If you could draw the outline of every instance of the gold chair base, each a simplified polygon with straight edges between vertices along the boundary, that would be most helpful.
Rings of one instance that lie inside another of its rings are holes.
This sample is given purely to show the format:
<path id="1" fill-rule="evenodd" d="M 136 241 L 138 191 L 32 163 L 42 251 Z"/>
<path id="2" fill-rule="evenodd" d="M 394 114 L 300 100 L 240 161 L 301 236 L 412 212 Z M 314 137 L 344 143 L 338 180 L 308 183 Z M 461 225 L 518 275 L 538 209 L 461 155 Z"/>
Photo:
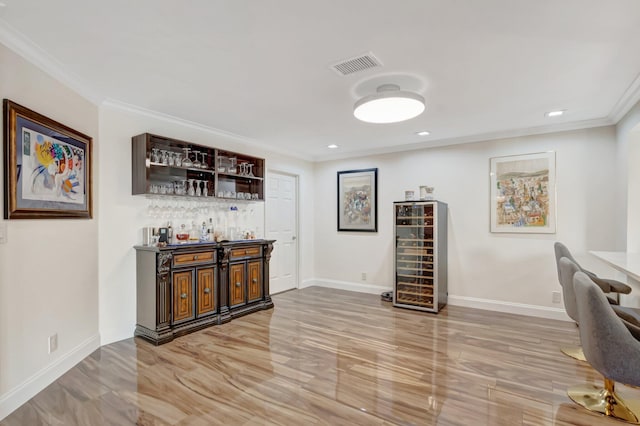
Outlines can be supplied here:
<path id="1" fill-rule="evenodd" d="M 586 358 L 583 351 L 582 347 L 578 346 L 573 346 L 575 347 L 563 347 L 559 350 L 566 355 L 579 361 L 586 361 Z"/>
<path id="2" fill-rule="evenodd" d="M 613 386 L 613 382 L 605 379 L 605 388 L 601 388 L 593 385 L 579 385 L 570 387 L 567 392 L 568 396 L 576 403 L 593 412 L 597 413 L 633 424 L 640 424 L 640 411 L 635 406 L 632 411 L 627 402 L 623 401 L 614 391 Z"/>

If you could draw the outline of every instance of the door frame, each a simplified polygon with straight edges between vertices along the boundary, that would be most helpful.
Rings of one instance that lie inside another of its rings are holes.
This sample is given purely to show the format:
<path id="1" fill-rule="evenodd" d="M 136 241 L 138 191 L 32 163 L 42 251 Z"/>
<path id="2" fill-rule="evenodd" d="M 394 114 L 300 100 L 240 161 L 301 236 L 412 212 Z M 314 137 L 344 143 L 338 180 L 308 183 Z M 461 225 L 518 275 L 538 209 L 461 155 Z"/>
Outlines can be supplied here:
<path id="1" fill-rule="evenodd" d="M 300 175 L 278 169 L 267 168 L 265 176 L 265 191 L 269 191 L 268 184 L 269 174 L 274 173 L 291 177 L 294 179 L 294 188 L 296 200 L 295 201 L 295 214 L 296 226 L 294 231 L 296 238 L 296 255 L 295 288 L 293 289 L 300 289 L 300 245 L 301 238 L 300 229 L 300 205 L 299 182 Z M 267 231 L 267 200 L 268 198 L 265 193 L 265 209 L 263 229 L 265 230 L 265 236 Z M 278 294 L 277 292 L 272 294 Z"/>

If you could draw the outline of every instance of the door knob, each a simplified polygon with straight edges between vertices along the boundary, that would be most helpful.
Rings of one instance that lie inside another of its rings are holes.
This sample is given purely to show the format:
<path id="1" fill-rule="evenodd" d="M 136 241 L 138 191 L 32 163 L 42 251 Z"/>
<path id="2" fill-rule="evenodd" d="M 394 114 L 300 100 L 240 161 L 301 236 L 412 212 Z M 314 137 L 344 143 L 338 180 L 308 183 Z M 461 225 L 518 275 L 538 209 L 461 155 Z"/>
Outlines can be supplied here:
<path id="1" fill-rule="evenodd" d="M 211 292 L 211 289 L 207 287 L 207 288 L 204 289 L 204 293 L 207 294 Z"/>
<path id="2" fill-rule="evenodd" d="M 296 240 L 298 238 L 296 236 L 292 236 L 292 240 Z"/>
<path id="3" fill-rule="evenodd" d="M 179 296 L 183 299 L 186 299 L 187 298 L 187 294 L 185 293 L 183 293 Z"/>

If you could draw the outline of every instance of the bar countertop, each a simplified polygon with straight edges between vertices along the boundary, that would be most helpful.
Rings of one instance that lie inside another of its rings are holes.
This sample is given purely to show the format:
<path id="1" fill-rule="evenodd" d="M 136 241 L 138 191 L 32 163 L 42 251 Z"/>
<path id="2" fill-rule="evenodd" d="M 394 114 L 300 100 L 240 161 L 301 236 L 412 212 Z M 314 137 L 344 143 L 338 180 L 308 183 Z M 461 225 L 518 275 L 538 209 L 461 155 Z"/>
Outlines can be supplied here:
<path id="1" fill-rule="evenodd" d="M 614 268 L 626 274 L 630 277 L 640 282 L 640 253 L 633 253 L 613 251 L 590 251 L 591 254 L 600 259 Z"/>
<path id="2" fill-rule="evenodd" d="M 194 248 L 212 249 L 229 245 L 248 244 L 263 244 L 272 243 L 276 240 L 256 239 L 251 239 L 247 240 L 235 240 L 216 242 L 198 242 L 186 243 L 168 244 L 164 247 L 137 245 L 133 247 L 137 250 L 158 252 L 168 250 Z"/>

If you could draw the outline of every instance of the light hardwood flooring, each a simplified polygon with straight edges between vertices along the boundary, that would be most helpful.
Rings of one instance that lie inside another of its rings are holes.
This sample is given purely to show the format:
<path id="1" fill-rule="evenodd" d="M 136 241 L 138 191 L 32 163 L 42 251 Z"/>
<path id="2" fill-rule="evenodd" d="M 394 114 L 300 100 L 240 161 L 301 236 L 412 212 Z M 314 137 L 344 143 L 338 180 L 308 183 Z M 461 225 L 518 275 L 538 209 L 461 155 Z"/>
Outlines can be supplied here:
<path id="1" fill-rule="evenodd" d="M 102 347 L 1 422 L 0 425 L 356 425 L 614 425 L 623 424 L 591 413 L 573 404 L 566 395 L 568 385 L 584 383 L 601 384 L 603 378 L 588 365 L 562 355 L 559 346 L 579 343 L 578 331 L 573 323 L 449 306 L 438 315 L 396 308 L 372 295 L 313 287 L 274 296 L 275 309 L 253 314 L 179 338 L 158 348 L 140 339 L 129 339 Z M 621 395 L 640 399 L 640 390 L 618 385 Z"/>

